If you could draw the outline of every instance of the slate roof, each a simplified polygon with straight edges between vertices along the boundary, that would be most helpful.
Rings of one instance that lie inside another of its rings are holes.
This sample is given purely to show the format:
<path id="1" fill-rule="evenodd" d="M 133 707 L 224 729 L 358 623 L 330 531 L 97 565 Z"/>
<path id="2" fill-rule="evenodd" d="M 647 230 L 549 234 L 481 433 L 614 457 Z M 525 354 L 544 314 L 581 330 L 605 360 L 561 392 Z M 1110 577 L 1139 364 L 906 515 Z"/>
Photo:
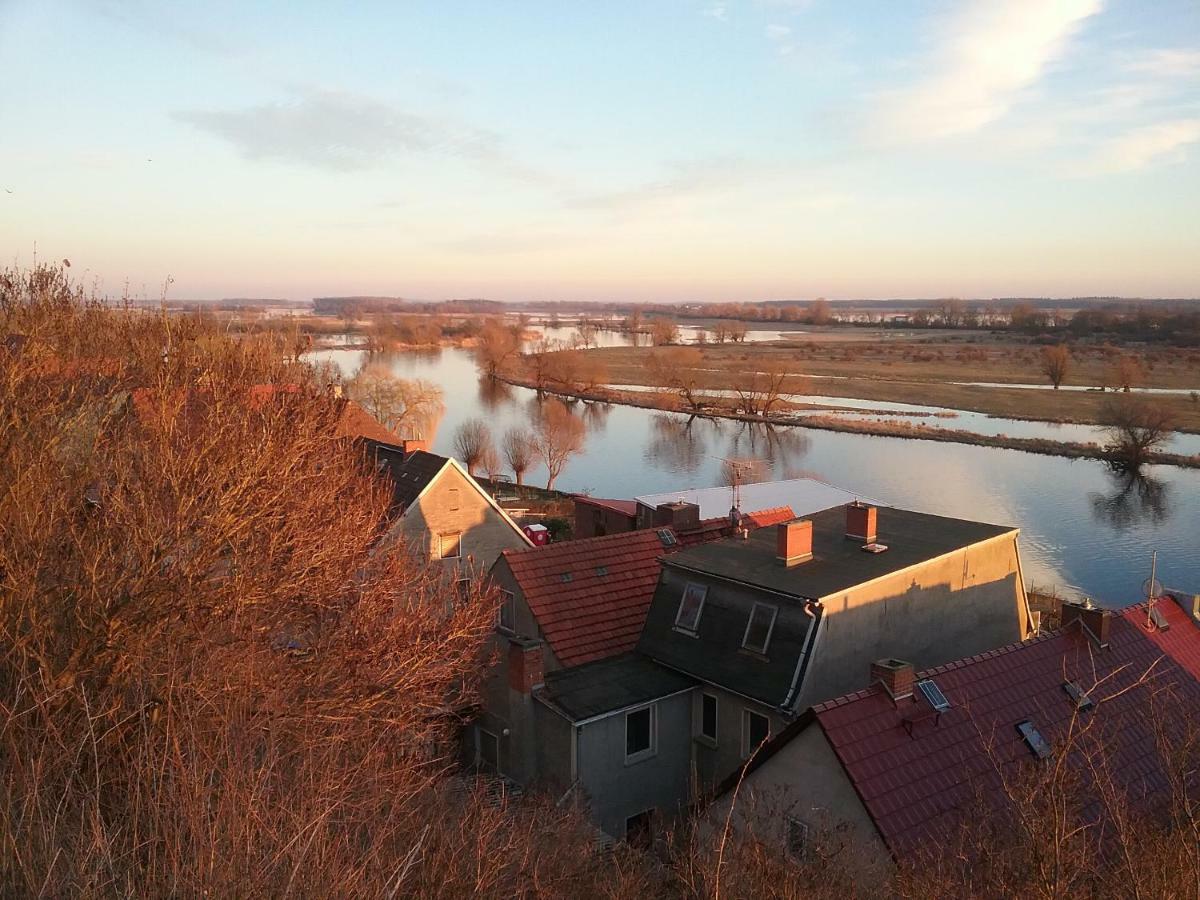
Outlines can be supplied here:
<path id="1" fill-rule="evenodd" d="M 411 505 L 426 487 L 442 470 L 449 462 L 448 458 L 420 450 L 414 451 L 405 458 L 403 451 L 400 447 L 373 445 L 377 459 L 391 478 L 393 483 L 393 504 L 403 510 Z"/>
<path id="2" fill-rule="evenodd" d="M 814 706 L 815 717 L 886 844 L 896 857 L 932 840 L 976 810 L 980 799 L 1001 809 L 1005 801 L 995 763 L 1013 775 L 1036 758 L 1015 726 L 1029 719 L 1052 748 L 1065 732 L 1075 709 L 1062 684 L 1072 679 L 1091 693 L 1095 709 L 1079 715 L 1101 717 L 1093 726 L 1110 752 L 1113 769 L 1133 798 L 1153 797 L 1167 789 L 1150 721 L 1156 712 L 1148 697 L 1171 685 L 1190 708 L 1200 708 L 1200 631 L 1180 608 L 1170 602 L 1158 604 L 1170 627 L 1166 632 L 1147 631 L 1143 604 L 1112 616 L 1109 649 L 1100 649 L 1073 623 L 1061 631 L 919 673 L 918 678 L 932 678 L 953 706 L 936 718 L 918 689 L 914 700 L 895 703 L 877 686 Z M 1149 672 L 1149 684 L 1130 688 Z M 910 734 L 904 720 L 912 718 Z"/>
<path id="3" fill-rule="evenodd" d="M 538 693 L 539 698 L 573 722 L 647 703 L 693 687 L 697 682 L 685 676 L 662 667 L 635 653 L 628 653 L 617 656 L 547 673 L 543 687 Z"/>
<path id="4" fill-rule="evenodd" d="M 861 542 L 845 539 L 845 505 L 829 508 L 806 517 L 813 522 L 813 560 L 786 568 L 776 562 L 776 538 L 773 530 L 755 531 L 747 541 L 732 537 L 682 551 L 674 556 L 671 563 L 708 574 L 754 585 L 798 597 L 818 599 L 1006 533 L 1017 529 L 880 506 L 877 512 L 877 542 L 888 546 L 887 552 L 875 554 L 863 552 Z"/>
<path id="5" fill-rule="evenodd" d="M 503 551 L 503 557 L 554 654 L 563 666 L 574 666 L 633 650 L 641 633 L 659 577 L 661 557 L 699 541 L 718 539 L 730 530 L 727 518 L 701 523 L 700 528 L 678 534 L 670 529 L 647 529 L 551 544 L 543 547 Z M 794 517 L 787 507 L 750 514 L 744 518 L 751 529 Z M 659 530 L 669 531 L 676 542 L 667 546 L 659 535 Z"/>

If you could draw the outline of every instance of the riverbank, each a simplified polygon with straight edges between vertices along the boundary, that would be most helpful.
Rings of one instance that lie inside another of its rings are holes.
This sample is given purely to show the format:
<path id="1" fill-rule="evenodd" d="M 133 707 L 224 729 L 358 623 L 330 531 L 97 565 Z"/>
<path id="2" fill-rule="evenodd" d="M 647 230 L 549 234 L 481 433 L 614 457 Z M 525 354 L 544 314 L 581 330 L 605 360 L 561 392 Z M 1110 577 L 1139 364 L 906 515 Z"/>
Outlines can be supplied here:
<path id="1" fill-rule="evenodd" d="M 960 429 L 929 428 L 906 422 L 879 420 L 849 420 L 826 416 L 752 415 L 715 405 L 696 410 L 685 409 L 673 395 L 603 389 L 573 390 L 547 388 L 544 393 L 569 400 L 615 404 L 707 418 L 720 418 L 772 426 L 797 427 L 836 432 L 952 443 L 1016 450 L 1036 454 L 1077 459 L 1108 460 L 1101 444 L 1059 441 L 1036 438 L 1019 438 L 1002 435 L 984 435 Z M 1155 452 L 1148 457 L 1149 463 L 1200 469 L 1200 456 Z M 505 374 L 496 377 L 507 384 L 537 390 L 532 380 Z"/>

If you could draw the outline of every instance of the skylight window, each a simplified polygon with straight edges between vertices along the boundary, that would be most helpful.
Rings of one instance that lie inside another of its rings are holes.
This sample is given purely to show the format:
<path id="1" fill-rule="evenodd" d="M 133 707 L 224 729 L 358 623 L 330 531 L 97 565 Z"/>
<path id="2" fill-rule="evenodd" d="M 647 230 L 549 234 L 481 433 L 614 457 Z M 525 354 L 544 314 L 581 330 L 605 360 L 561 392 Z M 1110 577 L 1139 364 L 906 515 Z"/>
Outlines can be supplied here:
<path id="1" fill-rule="evenodd" d="M 602 565 L 595 568 L 595 574 L 600 577 L 608 575 L 608 568 Z"/>
<path id="2" fill-rule="evenodd" d="M 1033 753 L 1040 759 L 1045 759 L 1052 755 L 1052 750 L 1049 744 L 1040 733 L 1031 720 L 1024 720 L 1015 726 Z"/>
<path id="3" fill-rule="evenodd" d="M 777 607 L 761 603 L 755 603 L 748 621 L 742 644 L 743 648 L 759 654 L 765 654 L 768 646 L 777 614 Z"/>
<path id="4" fill-rule="evenodd" d="M 935 710 L 940 712 L 950 708 L 951 704 L 939 687 L 932 679 L 926 679 L 918 682 L 918 687 L 928 703 Z"/>
<path id="5" fill-rule="evenodd" d="M 1073 681 L 1066 681 L 1062 683 L 1063 689 L 1074 703 L 1076 708 L 1080 712 L 1086 712 L 1092 710 L 1095 704 L 1086 691 L 1077 683 Z"/>
<path id="6" fill-rule="evenodd" d="M 673 531 L 668 528 L 662 528 L 657 530 L 657 534 L 661 543 L 665 547 L 671 547 L 677 545 L 677 539 Z"/>
<path id="7" fill-rule="evenodd" d="M 698 584 L 688 583 L 682 595 L 675 622 L 676 628 L 692 635 L 696 635 L 707 593 L 707 587 Z"/>
<path id="8" fill-rule="evenodd" d="M 568 583 L 573 580 L 573 576 L 571 572 L 563 572 L 560 576 L 560 580 L 564 583 Z"/>

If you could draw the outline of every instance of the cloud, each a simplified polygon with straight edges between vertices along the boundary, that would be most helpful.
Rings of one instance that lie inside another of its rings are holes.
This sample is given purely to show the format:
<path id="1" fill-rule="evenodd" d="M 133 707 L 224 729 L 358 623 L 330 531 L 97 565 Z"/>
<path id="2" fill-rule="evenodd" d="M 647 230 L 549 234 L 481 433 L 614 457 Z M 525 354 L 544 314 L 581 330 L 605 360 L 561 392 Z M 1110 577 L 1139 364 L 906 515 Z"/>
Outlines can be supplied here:
<path id="1" fill-rule="evenodd" d="M 1004 116 L 1026 90 L 1035 84 L 1066 49 L 1070 39 L 1083 22 L 1100 11 L 1103 0 L 1003 0 L 978 0 L 953 7 L 957 11 L 940 31 L 929 74 L 908 87 L 878 95 L 879 111 L 876 127 L 884 129 L 886 135 L 912 139 L 936 139 L 972 132 Z"/>
<path id="2" fill-rule="evenodd" d="M 500 148 L 501 140 L 490 132 L 408 113 L 373 99 L 342 92 L 304 89 L 288 102 L 268 103 L 236 110 L 180 111 L 172 117 L 231 143 L 244 157 L 253 160 L 277 160 L 337 171 L 364 170 L 403 155 L 427 155 L 455 157 L 478 163 L 509 165 Z"/>
<path id="3" fill-rule="evenodd" d="M 773 23 L 767 25 L 764 30 L 767 40 L 773 44 L 778 55 L 790 55 L 795 51 L 796 46 L 792 39 L 792 27 L 785 25 Z"/>
<path id="4" fill-rule="evenodd" d="M 718 2 L 712 4 L 703 10 L 701 14 L 706 17 L 714 19 L 722 22 L 727 21 L 728 12 L 726 4 Z"/>
<path id="5" fill-rule="evenodd" d="M 1176 49 L 1160 49 L 1149 53 L 1142 57 L 1129 63 L 1126 68 L 1131 71 L 1166 79 L 1187 78 L 1200 75 L 1200 51 Z"/>
<path id="6" fill-rule="evenodd" d="M 572 209 L 617 212 L 630 212 L 687 200 L 734 187 L 744 179 L 736 173 L 743 170 L 740 160 L 728 156 L 671 165 L 668 176 L 629 189 L 577 197 L 567 202 L 567 207 Z"/>
<path id="7" fill-rule="evenodd" d="M 1152 163 L 1165 160 L 1176 161 L 1183 157 L 1185 147 L 1200 141 L 1200 118 L 1190 118 L 1158 123 L 1139 128 L 1110 141 L 1100 149 L 1090 163 L 1079 169 L 1080 174 L 1095 175 L 1129 172 L 1144 168 Z"/>

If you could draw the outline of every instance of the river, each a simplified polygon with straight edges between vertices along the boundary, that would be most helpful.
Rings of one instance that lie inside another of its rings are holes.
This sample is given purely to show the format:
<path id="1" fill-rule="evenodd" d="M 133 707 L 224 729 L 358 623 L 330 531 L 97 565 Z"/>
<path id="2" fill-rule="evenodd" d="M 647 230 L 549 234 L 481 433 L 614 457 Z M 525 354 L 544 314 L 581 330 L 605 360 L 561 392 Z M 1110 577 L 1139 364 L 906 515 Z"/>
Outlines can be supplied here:
<path id="1" fill-rule="evenodd" d="M 633 407 L 577 403 L 572 406 L 589 427 L 586 449 L 570 461 L 555 487 L 618 498 L 721 483 L 722 457 L 760 457 L 770 478 L 810 475 L 889 504 L 945 515 L 1019 526 L 1026 582 L 1089 596 L 1107 606 L 1123 606 L 1141 599 L 1142 583 L 1149 576 L 1151 550 L 1159 550 L 1159 578 L 1166 586 L 1200 591 L 1200 471 L 1166 466 L 1148 467 L 1144 478 L 1133 480 L 1113 474 L 1101 463 L 959 444 L 821 431 L 797 427 L 772 429 L 725 420 L 702 420 Z M 510 425 L 527 423 L 536 400 L 534 392 L 480 379 L 469 351 L 447 348 L 426 353 L 410 352 L 377 357 L 401 377 L 430 379 L 445 391 L 446 412 L 433 438 L 434 451 L 451 454 L 455 429 L 466 419 L 485 418 L 497 437 Z M 333 361 L 349 376 L 361 365 L 366 353 L 354 350 L 325 350 L 312 354 L 314 359 Z M 530 473 L 529 483 L 544 483 L 544 469 Z"/>

